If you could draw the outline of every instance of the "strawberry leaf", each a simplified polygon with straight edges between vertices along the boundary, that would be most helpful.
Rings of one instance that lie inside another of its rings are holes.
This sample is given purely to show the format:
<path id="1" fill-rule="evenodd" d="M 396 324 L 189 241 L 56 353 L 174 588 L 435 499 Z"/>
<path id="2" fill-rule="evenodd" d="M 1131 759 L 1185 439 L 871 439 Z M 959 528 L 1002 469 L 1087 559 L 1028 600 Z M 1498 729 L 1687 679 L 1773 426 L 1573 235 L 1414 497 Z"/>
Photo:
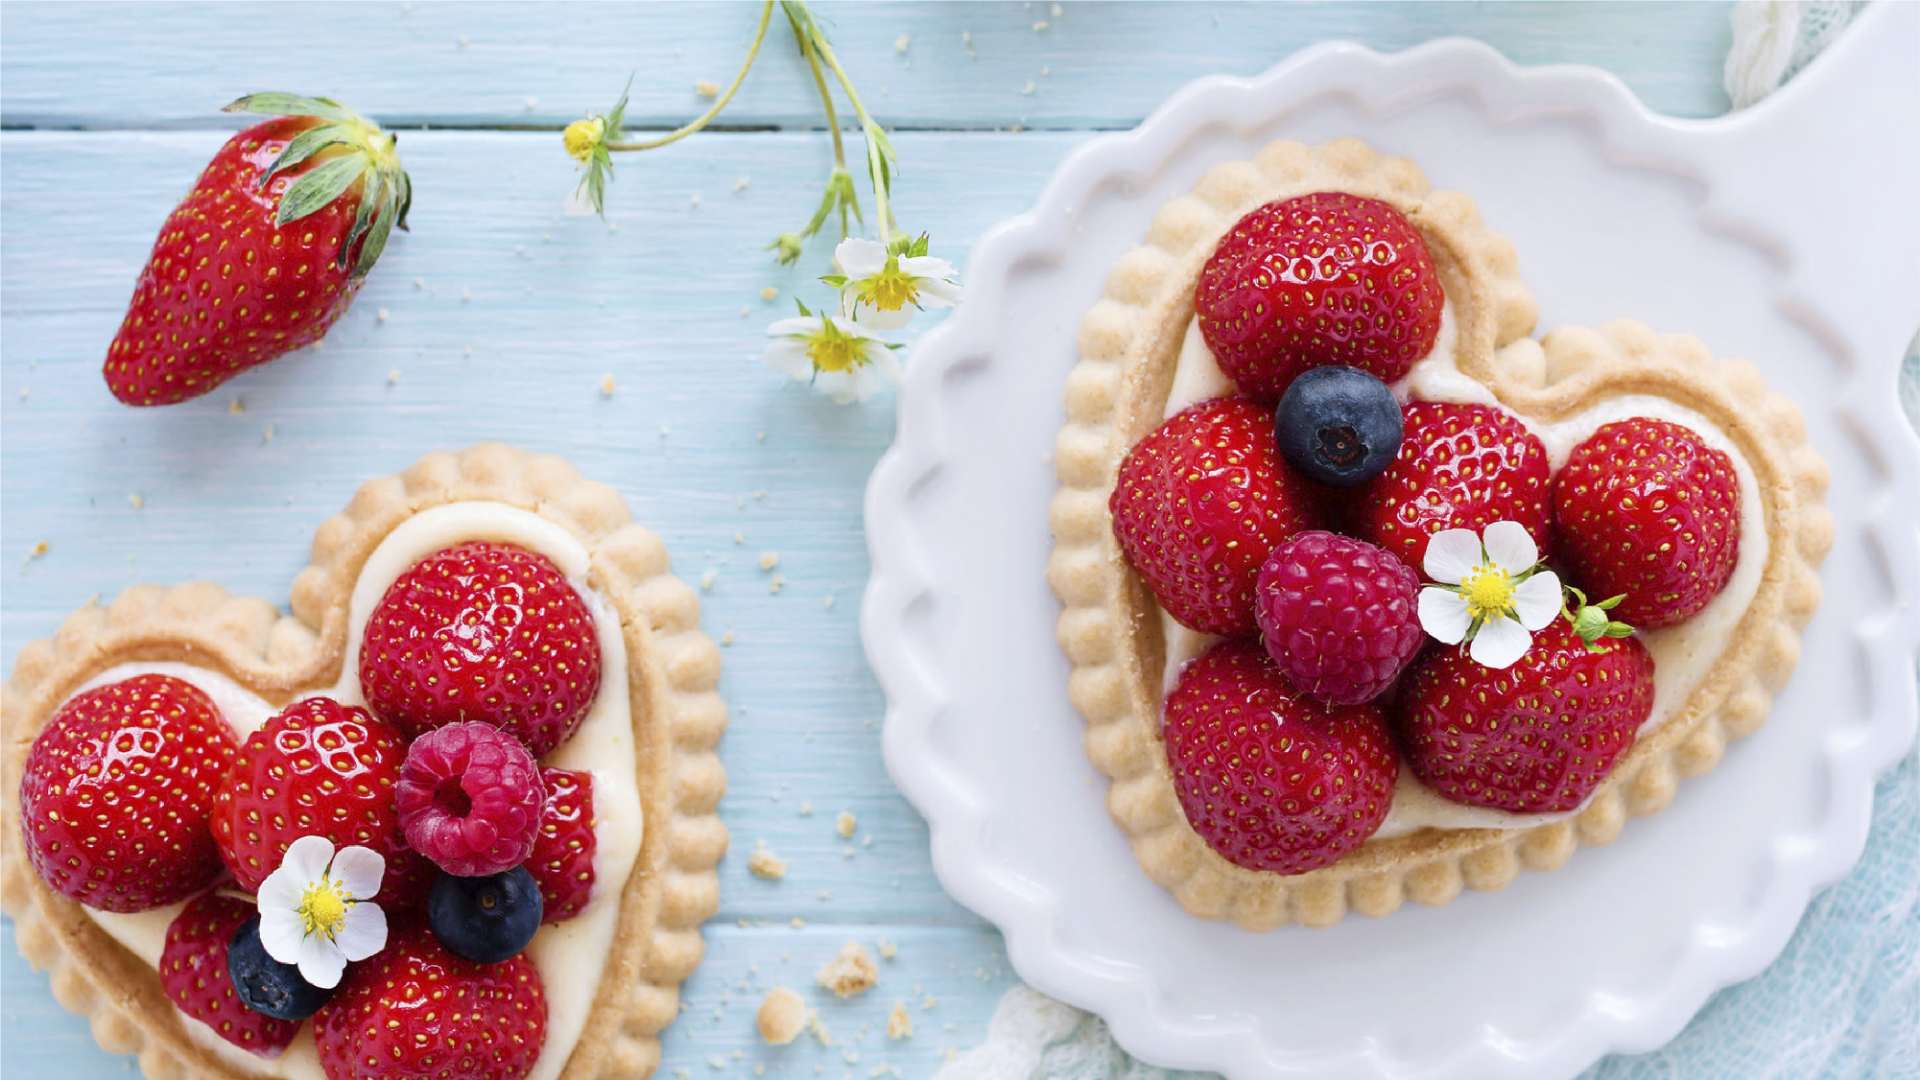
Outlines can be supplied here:
<path id="1" fill-rule="evenodd" d="M 307 216 L 330 204 L 367 170 L 369 163 L 364 155 L 346 154 L 325 161 L 303 175 L 290 186 L 281 198 L 276 217 L 276 226 L 283 226 Z"/>
<path id="2" fill-rule="evenodd" d="M 293 138 L 272 165 L 262 173 L 257 183 L 263 189 L 275 175 L 304 161 L 325 147 L 357 141 L 358 134 L 353 128 L 341 123 L 330 123 L 308 129 Z"/>
<path id="3" fill-rule="evenodd" d="M 222 111 L 233 113 L 250 113 L 279 116 L 313 116 L 341 122 L 357 120 L 357 116 L 332 99 L 277 92 L 263 92 L 245 96 L 225 106 Z"/>
<path id="4" fill-rule="evenodd" d="M 394 203 L 390 201 L 377 209 L 375 218 L 351 274 L 356 278 L 364 276 L 372 267 L 383 251 L 395 223 L 396 216 Z"/>

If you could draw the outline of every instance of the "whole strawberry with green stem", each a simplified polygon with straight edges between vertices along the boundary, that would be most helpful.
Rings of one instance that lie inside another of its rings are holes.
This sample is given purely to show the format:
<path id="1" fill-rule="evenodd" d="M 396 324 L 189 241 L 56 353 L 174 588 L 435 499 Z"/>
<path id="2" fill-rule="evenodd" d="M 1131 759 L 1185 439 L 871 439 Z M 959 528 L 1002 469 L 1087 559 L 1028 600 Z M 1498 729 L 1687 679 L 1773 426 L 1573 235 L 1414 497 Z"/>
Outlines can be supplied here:
<path id="1" fill-rule="evenodd" d="M 273 116 L 229 138 L 163 225 L 102 369 L 111 393 L 128 405 L 172 404 L 204 394 L 239 372 L 315 342 L 344 313 L 396 227 L 405 228 L 412 187 L 395 151 L 396 137 L 330 99 L 265 92 L 241 98 L 225 110 Z"/>

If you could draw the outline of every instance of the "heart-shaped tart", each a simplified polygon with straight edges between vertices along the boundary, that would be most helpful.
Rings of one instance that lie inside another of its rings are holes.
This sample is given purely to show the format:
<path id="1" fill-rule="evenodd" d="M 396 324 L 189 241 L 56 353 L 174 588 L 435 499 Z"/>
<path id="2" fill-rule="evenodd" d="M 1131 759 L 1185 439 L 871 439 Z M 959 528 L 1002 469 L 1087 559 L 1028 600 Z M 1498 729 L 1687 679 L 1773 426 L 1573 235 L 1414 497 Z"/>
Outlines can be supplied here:
<path id="1" fill-rule="evenodd" d="M 1483 223 L 1469 197 L 1432 190 L 1414 164 L 1346 139 L 1318 147 L 1276 142 L 1252 161 L 1222 165 L 1156 215 L 1145 244 L 1123 255 L 1083 324 L 1057 447 L 1050 582 L 1065 608 L 1057 625 L 1090 758 L 1110 779 L 1108 805 L 1144 868 L 1192 913 L 1253 929 L 1334 923 L 1350 910 L 1373 915 L 1507 885 L 1522 868 L 1555 869 L 1580 846 L 1612 842 L 1627 818 L 1664 808 L 1680 779 L 1712 768 L 1729 739 L 1756 731 L 1792 668 L 1821 591 L 1816 569 L 1832 542 L 1825 464 L 1807 440 L 1799 412 L 1744 362 L 1716 360 L 1702 342 L 1628 322 L 1530 336 L 1538 312 L 1511 245 Z"/>
<path id="2" fill-rule="evenodd" d="M 659 1034 L 677 1015 L 680 985 L 702 959 L 701 924 L 715 911 L 727 831 L 714 813 L 726 782 L 715 748 L 725 726 L 718 648 L 699 630 L 696 592 L 672 575 L 662 541 L 631 520 L 619 494 L 554 457 L 483 444 L 365 484 L 343 512 L 320 525 L 287 614 L 209 583 L 131 588 L 106 606 L 90 604 L 20 652 L 4 693 L 3 886 L 21 950 L 108 1051 L 136 1054 L 147 1077 L 629 1077 L 650 1075 L 660 1061 Z"/>

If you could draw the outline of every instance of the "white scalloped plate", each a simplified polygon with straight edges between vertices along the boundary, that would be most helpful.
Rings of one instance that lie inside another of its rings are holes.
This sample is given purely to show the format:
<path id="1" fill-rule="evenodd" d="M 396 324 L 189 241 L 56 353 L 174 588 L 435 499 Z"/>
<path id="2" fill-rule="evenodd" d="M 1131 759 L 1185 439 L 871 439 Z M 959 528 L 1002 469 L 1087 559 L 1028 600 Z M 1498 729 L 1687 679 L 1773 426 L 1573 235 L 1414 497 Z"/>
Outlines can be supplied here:
<path id="1" fill-rule="evenodd" d="M 1757 973 L 1781 950 L 1814 890 L 1843 876 L 1864 845 L 1874 777 L 1913 741 L 1920 600 L 1920 456 L 1893 394 L 1899 357 L 1919 322 L 1920 226 L 1894 176 L 1920 176 L 1920 141 L 1892 132 L 1883 117 L 1915 115 L 1920 99 L 1904 44 L 1920 36 L 1920 6 L 1875 5 L 1838 45 L 1771 102 L 1727 120 L 1682 123 L 1649 114 L 1609 75 L 1575 68 L 1518 69 L 1481 44 L 1447 40 L 1389 56 L 1338 43 L 1306 51 L 1255 80 L 1207 79 L 1185 88 L 1134 132 L 1095 139 L 1062 164 L 1033 211 L 996 229 L 973 250 L 967 305 L 921 344 L 901 395 L 899 437 L 874 474 L 865 503 L 874 570 L 862 614 L 867 653 L 890 699 L 884 746 L 893 778 L 931 823 L 934 866 L 949 893 L 1003 930 L 1015 969 L 1035 987 L 1104 1016 L 1126 1048 L 1152 1062 L 1251 1075 L 1483 1077 L 1571 1075 L 1607 1051 L 1645 1051 L 1671 1038 L 1714 990 Z M 1059 609 L 1045 582 L 1052 447 L 1077 326 L 1116 257 L 1141 238 L 1154 211 L 1218 162 L 1244 158 L 1275 137 L 1315 141 L 1351 134 L 1420 163 L 1437 187 L 1465 190 L 1520 251 L 1522 272 L 1543 303 L 1541 328 L 1627 316 L 1703 336 L 1719 354 L 1748 357 L 1804 407 L 1811 434 L 1831 462 L 1838 542 L 1822 573 L 1827 598 L 1807 633 L 1801 667 L 1762 731 L 1607 848 L 1579 851 L 1566 867 L 1439 908 L 1258 935 L 1190 917 L 1141 871 L 1104 808 L 1105 782 L 1084 755 L 1053 627 Z"/>

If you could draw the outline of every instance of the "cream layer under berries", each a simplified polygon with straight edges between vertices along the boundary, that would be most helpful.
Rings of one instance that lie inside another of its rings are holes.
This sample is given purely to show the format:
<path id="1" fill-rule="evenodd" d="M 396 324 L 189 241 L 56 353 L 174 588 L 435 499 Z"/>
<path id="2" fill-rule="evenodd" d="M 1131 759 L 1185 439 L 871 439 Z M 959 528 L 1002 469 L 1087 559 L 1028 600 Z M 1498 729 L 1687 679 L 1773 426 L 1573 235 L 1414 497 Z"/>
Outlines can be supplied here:
<path id="1" fill-rule="evenodd" d="M 1108 803 L 1146 869 L 1194 912 L 1259 928 L 1450 900 L 1462 887 L 1500 888 L 1522 867 L 1555 867 L 1580 844 L 1610 841 L 1626 816 L 1665 806 L 1677 779 L 1712 766 L 1728 736 L 1753 730 L 1798 653 L 1798 631 L 1819 600 L 1814 568 L 1830 542 L 1823 463 L 1806 443 L 1797 413 L 1745 364 L 1715 362 L 1699 342 L 1628 324 L 1528 338 L 1536 312 L 1509 245 L 1482 226 L 1469 199 L 1430 190 L 1412 165 L 1346 140 L 1318 148 L 1276 143 L 1255 161 L 1222 166 L 1157 216 L 1147 245 L 1125 255 L 1084 324 L 1059 449 L 1052 583 L 1066 605 L 1059 636 L 1075 665 L 1069 694 L 1089 720 L 1088 752 L 1114 782 Z"/>
<path id="2" fill-rule="evenodd" d="M 323 525 L 289 619 L 208 586 L 131 590 L 109 607 L 82 609 L 54 640 L 24 649 L 7 693 L 7 906 L 29 959 L 51 968 L 63 1003 L 91 1014 L 104 1047 L 138 1052 L 148 1075 L 553 1077 L 645 1074 L 658 1060 L 657 1032 L 675 1015 L 678 984 L 697 962 L 726 833 L 711 813 L 725 780 L 711 751 L 725 713 L 712 689 L 719 655 L 698 630 L 694 593 L 670 575 L 658 539 L 630 522 L 617 496 L 558 461 L 493 446 L 427 458 L 404 476 L 367 484 L 346 514 Z"/>

